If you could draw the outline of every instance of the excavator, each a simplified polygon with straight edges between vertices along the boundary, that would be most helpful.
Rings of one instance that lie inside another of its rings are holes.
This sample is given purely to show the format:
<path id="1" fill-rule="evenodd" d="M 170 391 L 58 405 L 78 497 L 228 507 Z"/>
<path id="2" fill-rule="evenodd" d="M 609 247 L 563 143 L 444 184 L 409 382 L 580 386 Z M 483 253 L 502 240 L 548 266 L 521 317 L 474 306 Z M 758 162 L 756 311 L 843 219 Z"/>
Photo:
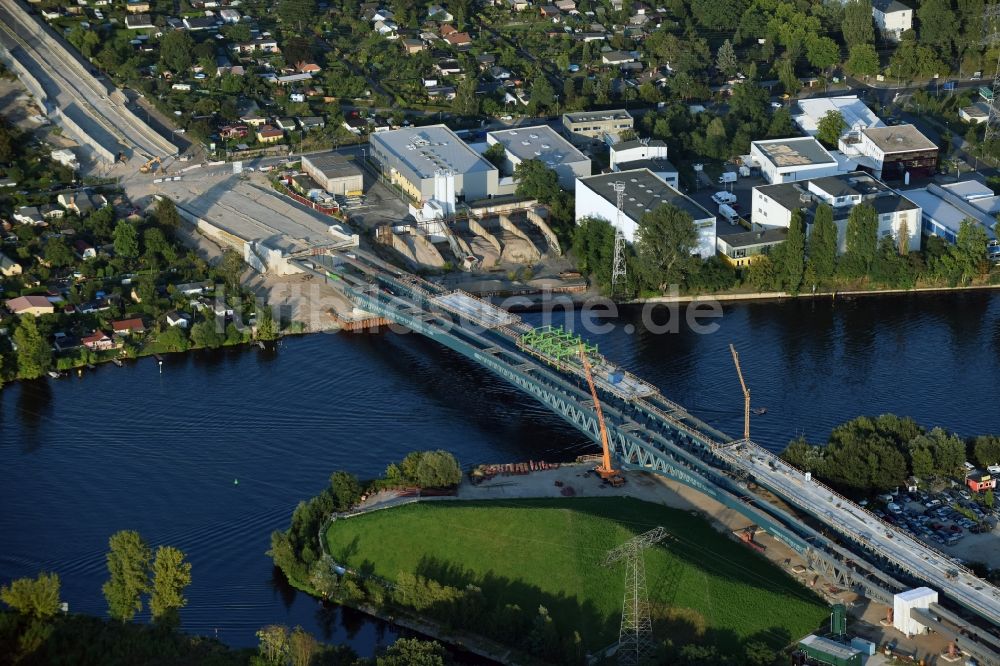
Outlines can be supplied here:
<path id="1" fill-rule="evenodd" d="M 157 156 L 151 159 L 139 167 L 139 171 L 144 174 L 146 174 L 155 169 L 155 167 L 161 164 L 161 158 Z"/>
<path id="2" fill-rule="evenodd" d="M 603 413 L 594 382 L 590 363 L 587 357 L 584 345 L 580 343 L 579 353 L 593 401 L 598 421 L 602 447 L 602 463 L 594 469 L 600 477 L 614 487 L 620 487 L 625 483 L 625 479 L 618 470 L 614 469 L 611 462 L 609 439 Z"/>

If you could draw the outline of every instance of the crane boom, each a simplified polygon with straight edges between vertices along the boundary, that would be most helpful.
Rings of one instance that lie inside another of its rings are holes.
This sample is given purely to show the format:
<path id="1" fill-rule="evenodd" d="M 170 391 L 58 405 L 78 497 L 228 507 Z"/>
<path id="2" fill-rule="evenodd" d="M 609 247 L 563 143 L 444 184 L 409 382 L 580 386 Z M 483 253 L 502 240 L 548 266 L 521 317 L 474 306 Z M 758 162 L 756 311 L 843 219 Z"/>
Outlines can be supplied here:
<path id="1" fill-rule="evenodd" d="M 596 469 L 598 473 L 605 478 L 617 476 L 617 470 L 614 470 L 611 463 L 610 453 L 609 440 L 601 406 L 593 379 L 591 369 L 590 363 L 586 355 L 584 346 L 581 342 L 579 350 L 581 361 L 584 369 L 587 382 L 593 399 L 595 410 L 598 420 L 599 429 L 601 440 L 603 457 L 601 466 Z"/>
<path id="2" fill-rule="evenodd" d="M 741 385 L 745 400 L 744 411 L 744 439 L 749 441 L 750 437 L 750 409 L 751 401 L 750 392 L 744 380 L 740 366 L 738 354 L 733 344 L 730 344 L 730 348 Z"/>

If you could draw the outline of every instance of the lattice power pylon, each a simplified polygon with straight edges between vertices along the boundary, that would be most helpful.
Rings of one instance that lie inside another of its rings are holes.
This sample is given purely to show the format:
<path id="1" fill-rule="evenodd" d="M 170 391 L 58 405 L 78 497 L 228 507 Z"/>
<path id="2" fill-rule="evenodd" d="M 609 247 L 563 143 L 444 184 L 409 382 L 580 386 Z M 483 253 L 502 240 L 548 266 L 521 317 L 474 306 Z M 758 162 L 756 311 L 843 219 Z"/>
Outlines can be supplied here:
<path id="1" fill-rule="evenodd" d="M 614 186 L 617 202 L 617 218 L 615 226 L 615 239 L 612 272 L 612 293 L 618 292 L 624 287 L 626 276 L 625 249 L 625 239 L 622 228 L 623 220 L 623 205 L 625 185 L 624 181 L 615 181 Z"/>
<path id="2" fill-rule="evenodd" d="M 983 144 L 985 145 L 1000 132 L 1000 111 L 997 98 L 1000 93 L 1000 54 L 998 59 L 993 81 L 991 98 L 988 102 L 989 112 L 986 124 Z M 984 7 L 984 44 L 993 45 L 1000 39 L 1000 4 L 995 4 Z"/>
<path id="3" fill-rule="evenodd" d="M 617 652 L 619 664 L 623 666 L 638 666 L 649 661 L 656 651 L 656 642 L 653 636 L 646 584 L 643 551 L 668 537 L 668 532 L 662 527 L 656 527 L 609 551 L 604 560 L 605 567 L 624 562 L 625 568 L 625 586 L 620 634 Z"/>

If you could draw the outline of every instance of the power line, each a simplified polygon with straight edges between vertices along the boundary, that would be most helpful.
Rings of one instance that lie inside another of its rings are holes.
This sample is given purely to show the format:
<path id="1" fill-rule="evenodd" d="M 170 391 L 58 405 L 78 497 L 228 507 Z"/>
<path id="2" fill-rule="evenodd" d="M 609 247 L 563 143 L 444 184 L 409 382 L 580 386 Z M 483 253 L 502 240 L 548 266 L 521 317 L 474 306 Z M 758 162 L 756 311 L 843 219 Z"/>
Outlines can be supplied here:
<path id="1" fill-rule="evenodd" d="M 623 561 L 625 565 L 625 586 L 622 615 L 617 653 L 619 665 L 627 666 L 637 666 L 645 662 L 654 655 L 657 646 L 653 635 L 646 583 L 643 551 L 668 537 L 668 533 L 661 525 L 640 535 L 609 551 L 604 562 L 605 566 L 610 566 Z"/>

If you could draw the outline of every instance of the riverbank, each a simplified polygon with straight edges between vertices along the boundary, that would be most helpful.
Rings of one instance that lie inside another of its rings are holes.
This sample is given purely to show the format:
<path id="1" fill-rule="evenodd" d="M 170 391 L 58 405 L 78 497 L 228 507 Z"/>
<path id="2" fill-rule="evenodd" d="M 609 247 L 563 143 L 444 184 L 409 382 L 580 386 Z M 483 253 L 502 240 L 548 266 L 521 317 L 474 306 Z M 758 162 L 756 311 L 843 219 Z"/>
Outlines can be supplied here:
<path id="1" fill-rule="evenodd" d="M 589 473 L 590 464 L 570 464 L 525 475 L 501 476 L 477 485 L 463 481 L 454 497 L 416 498 L 383 490 L 320 530 L 324 551 L 350 572 L 334 600 L 394 622 L 401 618 L 420 624 L 410 628 L 492 659 L 508 660 L 495 642 L 477 632 L 455 631 L 456 616 L 438 617 L 445 602 L 417 610 L 399 605 L 396 596 L 412 600 L 422 592 L 401 592 L 395 573 L 412 571 L 446 590 L 481 590 L 484 618 L 514 604 L 524 611 L 528 635 L 538 605 L 558 625 L 568 623 L 558 634 L 570 637 L 575 629 L 585 638 L 578 648 L 563 644 L 559 649 L 582 649 L 597 655 L 616 642 L 620 594 L 618 576 L 598 566 L 602 553 L 652 525 L 664 525 L 671 534 L 666 549 L 648 554 L 647 567 L 666 566 L 671 573 L 670 612 L 656 620 L 663 630 L 675 635 L 675 646 L 702 641 L 725 648 L 739 659 L 744 643 L 779 626 L 797 635 L 764 641 L 779 650 L 799 634 L 814 630 L 806 608 L 815 605 L 817 623 L 826 613 L 801 577 L 793 583 L 794 569 L 805 571 L 796 553 L 762 533 L 760 542 L 767 550 L 764 560 L 732 535 L 750 525 L 744 517 L 696 493 L 689 497 L 681 487 L 644 472 L 627 472 L 628 482 L 623 488 L 608 488 Z M 503 648 L 538 655 L 524 644 L 511 646 L 525 638 L 516 632 Z M 831 602 L 839 599 L 817 585 L 811 591 Z M 355 557 L 364 561 L 364 576 L 351 568 Z M 650 589 L 654 606 L 663 593 L 658 584 Z M 485 623 L 489 634 L 496 623 L 514 621 L 498 617 Z M 780 608 L 792 614 L 772 625 Z M 703 558 L 705 548 L 722 557 Z M 297 588 L 309 591 L 310 586 L 295 582 Z"/>
<path id="2" fill-rule="evenodd" d="M 909 289 L 860 289 L 825 292 L 791 294 L 783 291 L 767 292 L 735 293 L 731 292 L 649 297 L 629 300 L 620 304 L 670 303 L 685 303 L 714 300 L 724 302 L 767 301 L 790 300 L 836 300 L 840 298 L 849 298 L 873 296 L 956 293 L 982 291 L 991 291 L 1000 289 L 1000 283 L 949 287 L 917 287 Z"/>

